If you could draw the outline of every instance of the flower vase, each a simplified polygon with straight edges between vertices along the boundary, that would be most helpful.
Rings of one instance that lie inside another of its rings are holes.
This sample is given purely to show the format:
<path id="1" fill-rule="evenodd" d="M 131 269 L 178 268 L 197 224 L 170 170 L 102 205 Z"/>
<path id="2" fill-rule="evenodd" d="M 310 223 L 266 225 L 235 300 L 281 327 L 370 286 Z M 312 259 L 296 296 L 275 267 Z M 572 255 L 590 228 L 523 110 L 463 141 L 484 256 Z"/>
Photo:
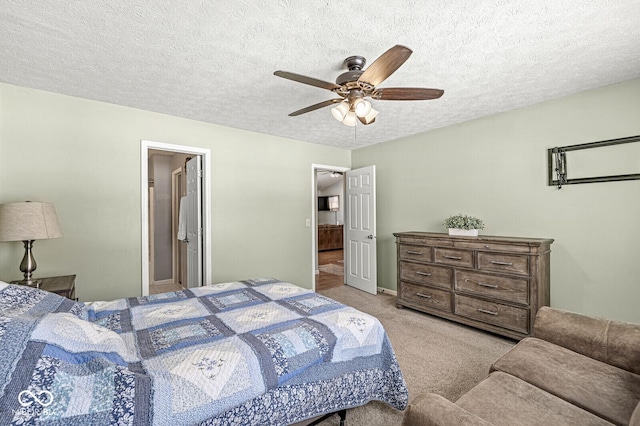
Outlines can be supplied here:
<path id="1" fill-rule="evenodd" d="M 478 236 L 478 229 L 468 229 L 448 228 L 449 234 L 449 235 L 460 236 Z"/>

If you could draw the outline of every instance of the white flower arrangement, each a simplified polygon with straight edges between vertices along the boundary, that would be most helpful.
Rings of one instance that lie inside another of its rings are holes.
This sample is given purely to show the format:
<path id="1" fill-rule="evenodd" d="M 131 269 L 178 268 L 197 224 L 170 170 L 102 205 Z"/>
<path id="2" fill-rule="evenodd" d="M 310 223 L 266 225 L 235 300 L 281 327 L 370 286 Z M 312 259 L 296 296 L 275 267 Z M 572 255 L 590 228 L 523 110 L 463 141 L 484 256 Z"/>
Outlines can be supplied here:
<path id="1" fill-rule="evenodd" d="M 476 229 L 484 229 L 484 225 L 483 221 L 475 217 L 466 215 L 459 214 L 457 215 L 451 216 L 445 220 L 443 224 L 445 228 L 449 228 L 469 230 Z"/>

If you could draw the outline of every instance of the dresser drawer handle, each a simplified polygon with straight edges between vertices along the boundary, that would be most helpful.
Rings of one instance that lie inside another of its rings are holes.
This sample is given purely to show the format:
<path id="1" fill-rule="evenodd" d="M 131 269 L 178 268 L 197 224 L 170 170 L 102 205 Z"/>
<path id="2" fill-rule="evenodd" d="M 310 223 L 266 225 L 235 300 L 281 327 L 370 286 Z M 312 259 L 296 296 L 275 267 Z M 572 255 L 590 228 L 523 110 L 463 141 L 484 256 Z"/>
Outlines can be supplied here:
<path id="1" fill-rule="evenodd" d="M 511 266 L 514 264 L 511 262 L 505 262 L 495 261 L 491 261 L 490 263 L 495 265 L 506 266 Z"/>
<path id="2" fill-rule="evenodd" d="M 444 258 L 454 260 L 462 260 L 462 257 L 453 256 L 449 256 L 445 255 Z"/>
<path id="3" fill-rule="evenodd" d="M 488 284 L 480 282 L 477 282 L 469 279 L 465 279 L 465 282 L 470 282 L 482 287 L 485 287 L 495 289 L 499 288 L 499 286 L 497 285 Z"/>
<path id="4" fill-rule="evenodd" d="M 423 294 L 421 293 L 416 293 L 416 296 L 427 299 L 432 299 L 432 296 Z"/>
<path id="5" fill-rule="evenodd" d="M 431 277 L 432 273 L 428 273 L 419 271 L 414 272 L 418 275 L 425 276 L 429 277 L 430 275 Z"/>
<path id="6" fill-rule="evenodd" d="M 492 311 L 479 308 L 477 310 L 482 313 L 497 316 L 498 314 L 499 313 Z"/>
<path id="7" fill-rule="evenodd" d="M 414 251 L 407 251 L 407 254 L 414 255 L 422 255 L 422 252 Z"/>

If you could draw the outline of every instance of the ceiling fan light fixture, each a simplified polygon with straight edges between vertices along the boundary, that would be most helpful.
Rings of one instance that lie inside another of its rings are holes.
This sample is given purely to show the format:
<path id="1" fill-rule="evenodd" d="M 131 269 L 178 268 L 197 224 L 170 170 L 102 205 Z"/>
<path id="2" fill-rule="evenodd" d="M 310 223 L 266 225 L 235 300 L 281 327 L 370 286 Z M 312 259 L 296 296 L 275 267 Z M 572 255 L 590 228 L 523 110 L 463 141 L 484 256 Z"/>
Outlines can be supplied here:
<path id="1" fill-rule="evenodd" d="M 342 122 L 344 124 L 351 127 L 356 126 L 357 118 L 355 112 L 351 111 L 349 111 L 345 116 Z"/>
<path id="2" fill-rule="evenodd" d="M 365 122 L 364 123 L 364 124 L 368 124 L 372 123 L 375 119 L 379 112 L 376 110 L 370 107 L 370 109 L 367 115 L 363 117 L 362 117 L 361 121 Z"/>
<path id="3" fill-rule="evenodd" d="M 353 104 L 353 109 L 357 116 L 360 117 L 366 117 L 369 113 L 371 111 L 372 107 L 370 102 L 361 98 L 360 99 L 356 99 Z"/>
<path id="4" fill-rule="evenodd" d="M 439 89 L 403 87 L 381 88 L 376 87 L 393 74 L 412 55 L 412 50 L 405 46 L 395 45 L 382 54 L 368 67 L 363 71 L 366 60 L 360 56 L 353 56 L 346 59 L 343 64 L 349 70 L 337 77 L 336 83 L 333 83 L 302 75 L 284 71 L 275 71 L 274 75 L 294 81 L 327 90 L 341 97 L 321 102 L 293 112 L 288 116 L 296 116 L 332 105 L 332 114 L 335 119 L 349 126 L 356 126 L 358 120 L 364 125 L 373 123 L 378 113 L 366 98 L 389 101 L 411 101 L 437 99 L 443 95 L 444 91 Z"/>
<path id="5" fill-rule="evenodd" d="M 349 111 L 349 106 L 348 102 L 344 101 L 343 101 L 333 108 L 332 109 L 332 114 L 336 120 L 340 121 L 342 122 Z"/>

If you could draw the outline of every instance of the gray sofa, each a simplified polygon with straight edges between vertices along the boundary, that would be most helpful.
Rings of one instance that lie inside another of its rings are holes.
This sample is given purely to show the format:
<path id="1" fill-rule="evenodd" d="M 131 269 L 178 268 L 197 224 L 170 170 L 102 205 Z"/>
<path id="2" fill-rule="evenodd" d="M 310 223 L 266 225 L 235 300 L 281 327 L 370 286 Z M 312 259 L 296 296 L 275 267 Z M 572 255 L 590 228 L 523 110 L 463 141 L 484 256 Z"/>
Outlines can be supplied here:
<path id="1" fill-rule="evenodd" d="M 436 394 L 423 394 L 416 397 L 405 412 L 403 426 L 478 425 L 627 425 L 640 426 L 640 325 L 595 318 L 543 306 L 539 311 L 535 319 L 533 336 L 524 339 L 492 365 L 488 377 L 461 397 L 454 403 Z"/>

